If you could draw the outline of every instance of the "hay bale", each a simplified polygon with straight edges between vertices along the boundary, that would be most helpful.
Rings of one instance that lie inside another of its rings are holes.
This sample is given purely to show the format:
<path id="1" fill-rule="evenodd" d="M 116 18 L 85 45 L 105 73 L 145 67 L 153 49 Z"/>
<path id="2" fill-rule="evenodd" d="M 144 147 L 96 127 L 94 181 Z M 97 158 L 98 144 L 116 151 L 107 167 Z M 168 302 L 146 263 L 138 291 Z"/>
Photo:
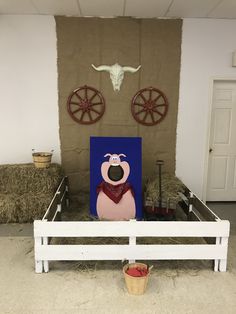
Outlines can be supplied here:
<path id="1" fill-rule="evenodd" d="M 50 192 L 54 192 L 60 181 L 62 174 L 61 166 L 57 164 L 51 164 L 49 168 L 45 168 L 41 169 L 37 168 L 32 164 L 20 164 L 4 165 L 0 165 L 0 192 L 22 194 L 27 192 L 38 193 L 42 192 L 46 193 Z"/>
<path id="2" fill-rule="evenodd" d="M 29 222 L 33 222 L 34 220 L 41 219 L 44 215 L 50 203 L 53 196 L 53 193 L 35 193 L 29 192 L 31 193 L 26 193 L 19 196 L 18 197 L 16 201 L 17 203 L 17 222 L 22 223 Z"/>
<path id="3" fill-rule="evenodd" d="M 162 176 L 162 200 L 166 202 L 168 205 L 168 203 L 177 204 L 181 199 L 179 193 L 184 193 L 185 189 L 185 185 L 176 177 L 170 174 L 166 173 L 165 172 Z M 160 197 L 159 192 L 159 177 L 157 176 L 154 178 L 152 178 L 147 181 L 145 188 L 145 200 L 149 202 L 153 205 L 156 205 L 158 202 Z"/>
<path id="4" fill-rule="evenodd" d="M 31 222 L 35 219 L 41 219 L 43 216 L 62 178 L 62 173 L 61 166 L 57 164 L 51 164 L 49 168 L 40 169 L 35 167 L 34 164 L 14 164 L 12 165 L 0 165 L 0 223 L 15 222 Z"/>
<path id="5" fill-rule="evenodd" d="M 42 219 L 43 216 L 54 194 L 36 193 L 27 193 L 20 195 L 15 193 L 11 194 L 4 194 L 0 193 L 0 223 L 25 223 L 32 222 L 36 219 Z"/>
<path id="6" fill-rule="evenodd" d="M 0 223 L 17 222 L 17 212 L 16 195 L 14 194 L 5 194 L 1 193 L 0 196 Z"/>

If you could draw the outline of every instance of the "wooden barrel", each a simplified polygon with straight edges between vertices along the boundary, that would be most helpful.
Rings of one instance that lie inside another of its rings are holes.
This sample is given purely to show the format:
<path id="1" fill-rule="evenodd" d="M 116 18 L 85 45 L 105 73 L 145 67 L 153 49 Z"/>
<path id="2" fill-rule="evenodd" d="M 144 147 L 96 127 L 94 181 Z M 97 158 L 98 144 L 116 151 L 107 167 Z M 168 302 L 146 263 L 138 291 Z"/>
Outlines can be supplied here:
<path id="1" fill-rule="evenodd" d="M 36 152 L 32 154 L 33 158 L 33 161 L 36 168 L 46 168 L 50 166 L 52 155 L 52 153 L 44 152 Z"/>

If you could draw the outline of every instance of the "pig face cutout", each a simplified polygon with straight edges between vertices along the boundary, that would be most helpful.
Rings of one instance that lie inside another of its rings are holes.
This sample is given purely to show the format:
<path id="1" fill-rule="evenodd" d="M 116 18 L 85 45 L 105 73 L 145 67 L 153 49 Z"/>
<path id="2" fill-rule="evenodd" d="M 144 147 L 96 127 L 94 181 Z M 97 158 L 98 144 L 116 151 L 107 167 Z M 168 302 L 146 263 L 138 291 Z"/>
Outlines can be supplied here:
<path id="1" fill-rule="evenodd" d="M 104 155 L 104 157 L 108 157 L 109 155 L 109 161 L 106 161 L 102 163 L 101 168 L 101 173 L 104 180 L 104 181 L 113 185 L 117 185 L 123 183 L 125 183 L 128 177 L 130 172 L 130 168 L 129 164 L 125 161 L 121 161 L 120 157 L 126 157 L 126 155 L 122 154 L 116 155 L 118 154 L 112 154 L 108 153 Z"/>

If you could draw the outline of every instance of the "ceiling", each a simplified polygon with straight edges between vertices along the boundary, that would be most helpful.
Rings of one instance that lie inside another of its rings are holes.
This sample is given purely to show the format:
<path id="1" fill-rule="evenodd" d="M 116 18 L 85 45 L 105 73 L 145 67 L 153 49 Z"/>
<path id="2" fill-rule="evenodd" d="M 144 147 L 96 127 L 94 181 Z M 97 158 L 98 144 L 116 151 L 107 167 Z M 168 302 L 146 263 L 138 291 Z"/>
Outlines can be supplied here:
<path id="1" fill-rule="evenodd" d="M 236 18 L 236 0 L 0 0 L 0 14 L 30 14 L 80 16 L 84 17 L 91 16 L 108 17 L 127 16 L 147 18 L 159 17 L 160 18 L 227 18 L 229 19 Z"/>

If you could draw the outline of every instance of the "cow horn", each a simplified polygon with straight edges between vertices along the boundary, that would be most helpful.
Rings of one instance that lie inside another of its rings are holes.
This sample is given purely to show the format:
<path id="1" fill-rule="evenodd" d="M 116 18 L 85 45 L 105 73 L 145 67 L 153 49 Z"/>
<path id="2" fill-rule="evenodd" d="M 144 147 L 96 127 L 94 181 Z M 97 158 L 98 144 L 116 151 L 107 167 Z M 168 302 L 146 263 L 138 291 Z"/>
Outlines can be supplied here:
<path id="1" fill-rule="evenodd" d="M 112 156 L 112 154 L 108 153 L 103 156 L 105 157 Z"/>
<path id="2" fill-rule="evenodd" d="M 122 154 L 117 155 L 120 157 L 121 156 L 122 157 L 126 157 L 126 155 L 122 153 Z"/>
<path id="3" fill-rule="evenodd" d="M 97 67 L 96 66 L 92 64 L 92 66 L 95 70 L 100 71 L 105 71 L 110 72 L 111 67 L 106 65 L 101 65 Z"/>
<path id="4" fill-rule="evenodd" d="M 138 71 L 141 67 L 141 65 L 140 65 L 136 68 L 130 67 L 128 66 L 124 66 L 123 69 L 124 72 L 129 72 L 134 73 Z"/>

